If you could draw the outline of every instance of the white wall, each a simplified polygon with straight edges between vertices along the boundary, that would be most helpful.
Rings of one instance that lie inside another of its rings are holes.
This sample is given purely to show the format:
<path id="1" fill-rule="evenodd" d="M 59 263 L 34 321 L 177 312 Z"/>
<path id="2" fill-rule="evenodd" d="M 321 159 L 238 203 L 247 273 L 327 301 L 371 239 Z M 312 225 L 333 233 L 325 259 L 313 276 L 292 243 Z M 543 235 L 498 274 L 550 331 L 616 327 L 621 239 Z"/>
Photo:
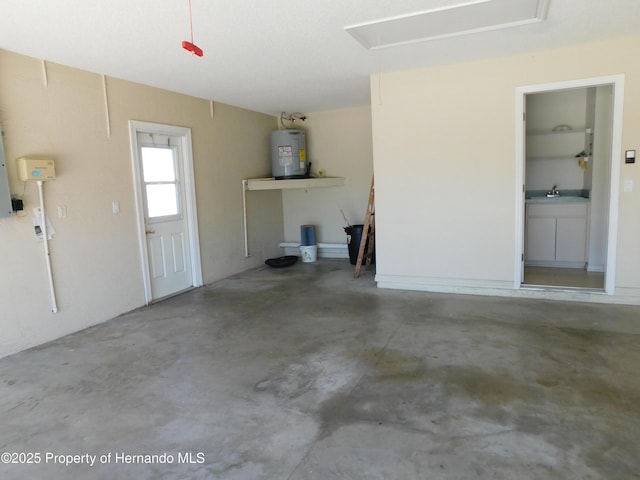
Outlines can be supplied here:
<path id="1" fill-rule="evenodd" d="M 635 60 L 639 36 L 571 47 L 445 66 L 371 76 L 374 167 L 376 178 L 377 280 L 381 286 L 453 291 L 475 289 L 479 291 L 512 290 L 515 281 L 516 225 L 516 160 L 516 89 L 520 87 L 616 74 L 626 74 L 622 141 L 624 150 L 640 146 L 640 67 Z M 640 234 L 640 217 L 637 213 L 640 192 L 637 187 L 633 192 L 619 194 L 619 220 L 615 293 L 623 301 L 640 302 L 640 256 L 636 244 Z M 621 166 L 621 182 L 627 180 L 640 181 L 640 165 Z"/>
<path id="2" fill-rule="evenodd" d="M 11 192 L 24 197 L 25 216 L 0 219 L 0 306 L 0 357 L 103 321 L 142 305 L 144 300 L 136 223 L 128 124 L 130 119 L 190 127 L 192 131 L 203 277 L 205 284 L 260 264 L 268 257 L 277 255 L 283 229 L 280 192 L 265 192 L 259 200 L 250 204 L 251 243 L 254 258 L 244 259 L 241 178 L 269 175 L 269 134 L 277 125 L 276 118 L 216 103 L 211 118 L 209 101 L 109 78 L 107 82 L 111 132 L 108 137 L 101 76 L 47 62 L 48 86 L 44 81 L 42 61 L 0 50 L 0 123 L 3 128 Z M 51 312 L 42 244 L 34 238 L 31 211 L 38 203 L 36 186 L 17 181 L 15 159 L 26 155 L 44 155 L 56 158 L 57 178 L 45 185 L 45 201 L 52 213 L 56 233 L 50 244 L 53 269 L 60 311 L 56 315 Z M 57 218 L 56 206 L 66 206 L 67 218 Z M 120 201 L 121 214 L 113 215 L 112 201 Z"/>
<path id="3" fill-rule="evenodd" d="M 340 187 L 318 188 L 303 190 L 288 190 L 283 192 L 283 204 L 285 240 L 289 242 L 300 242 L 300 224 L 316 224 L 318 243 L 346 243 L 347 238 L 343 228 L 345 224 L 341 211 L 343 211 L 350 224 L 363 224 L 366 211 L 373 169 L 371 127 L 371 110 L 369 106 L 353 108 L 309 113 L 303 127 L 306 132 L 306 141 L 309 159 L 312 163 L 312 172 L 316 173 L 321 168 L 327 176 L 345 177 L 345 185 Z"/>

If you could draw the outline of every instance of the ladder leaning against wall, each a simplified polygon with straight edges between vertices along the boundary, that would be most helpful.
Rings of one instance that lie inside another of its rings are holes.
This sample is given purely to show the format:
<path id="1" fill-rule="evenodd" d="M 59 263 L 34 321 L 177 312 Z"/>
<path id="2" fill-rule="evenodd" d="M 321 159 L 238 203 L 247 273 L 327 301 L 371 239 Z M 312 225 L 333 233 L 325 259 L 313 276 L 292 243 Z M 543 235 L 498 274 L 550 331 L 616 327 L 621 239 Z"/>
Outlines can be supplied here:
<path id="1" fill-rule="evenodd" d="M 372 261 L 375 243 L 375 208 L 374 203 L 375 197 L 374 182 L 374 178 L 372 177 L 371 185 L 367 209 L 358 254 L 355 270 L 354 277 L 359 279 L 361 268 L 364 261 L 365 264 L 365 269 L 370 270 Z"/>

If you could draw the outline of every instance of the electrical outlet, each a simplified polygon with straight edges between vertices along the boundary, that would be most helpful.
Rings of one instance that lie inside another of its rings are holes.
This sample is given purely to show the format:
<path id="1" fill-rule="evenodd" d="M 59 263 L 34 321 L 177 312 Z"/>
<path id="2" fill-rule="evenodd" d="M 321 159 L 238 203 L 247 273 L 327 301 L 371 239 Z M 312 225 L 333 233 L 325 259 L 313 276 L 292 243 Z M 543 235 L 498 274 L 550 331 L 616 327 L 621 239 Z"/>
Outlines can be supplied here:
<path id="1" fill-rule="evenodd" d="M 11 200 L 12 204 L 12 208 L 14 212 L 23 211 L 24 207 L 23 200 L 21 199 L 11 197 L 13 198 Z"/>
<path id="2" fill-rule="evenodd" d="M 57 206 L 57 212 L 58 218 L 66 218 L 67 216 L 67 209 L 66 205 L 60 205 L 62 206 Z"/>

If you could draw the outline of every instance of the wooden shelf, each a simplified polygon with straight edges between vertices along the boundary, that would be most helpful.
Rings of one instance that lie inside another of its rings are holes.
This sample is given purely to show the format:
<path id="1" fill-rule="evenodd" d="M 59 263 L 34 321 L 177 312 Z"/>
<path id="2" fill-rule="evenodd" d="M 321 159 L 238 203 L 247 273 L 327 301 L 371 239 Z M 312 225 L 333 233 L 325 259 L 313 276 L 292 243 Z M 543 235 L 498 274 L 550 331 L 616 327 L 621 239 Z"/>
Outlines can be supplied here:
<path id="1" fill-rule="evenodd" d="M 325 187 L 339 186 L 343 186 L 345 182 L 344 177 L 322 177 L 320 178 L 288 179 L 280 180 L 276 180 L 273 178 L 267 178 L 249 179 L 245 180 L 246 190 L 267 190 L 290 189 L 301 189 Z"/>

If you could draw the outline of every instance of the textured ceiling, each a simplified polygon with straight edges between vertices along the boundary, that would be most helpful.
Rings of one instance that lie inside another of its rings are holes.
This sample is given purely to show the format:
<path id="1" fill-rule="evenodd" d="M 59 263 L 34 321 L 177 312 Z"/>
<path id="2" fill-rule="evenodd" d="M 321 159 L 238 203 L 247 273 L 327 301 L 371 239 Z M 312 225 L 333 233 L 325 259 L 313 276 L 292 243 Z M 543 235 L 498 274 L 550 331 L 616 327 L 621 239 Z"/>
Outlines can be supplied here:
<path id="1" fill-rule="evenodd" d="M 204 50 L 204 58 L 194 57 L 181 48 L 181 41 L 190 40 L 188 0 L 0 0 L 0 48 L 110 76 L 159 87 L 270 114 L 286 111 L 307 112 L 369 104 L 369 75 L 374 72 L 407 69 L 548 48 L 637 33 L 640 16 L 640 0 L 551 0 L 546 21 L 538 23 L 372 51 L 366 49 L 343 30 L 347 26 L 465 3 L 469 0 L 192 0 L 194 43 Z"/>

